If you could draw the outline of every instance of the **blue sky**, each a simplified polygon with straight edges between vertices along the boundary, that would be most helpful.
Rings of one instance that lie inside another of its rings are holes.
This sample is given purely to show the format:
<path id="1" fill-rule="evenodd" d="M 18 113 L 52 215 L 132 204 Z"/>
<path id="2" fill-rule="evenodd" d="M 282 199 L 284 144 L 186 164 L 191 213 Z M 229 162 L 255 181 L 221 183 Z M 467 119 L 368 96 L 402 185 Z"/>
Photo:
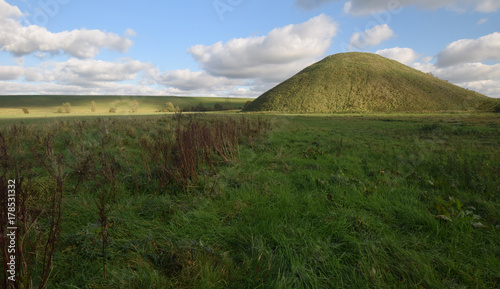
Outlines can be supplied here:
<path id="1" fill-rule="evenodd" d="M 492 97 L 500 97 L 500 0 L 303 0 L 277 1 L 243 0 L 142 1 L 44 0 L 0 0 L 0 94 L 90 94 L 169 95 L 235 97 L 255 97 L 309 65 L 331 54 L 352 51 L 361 51 L 375 53 L 397 60 L 407 65 Z"/>

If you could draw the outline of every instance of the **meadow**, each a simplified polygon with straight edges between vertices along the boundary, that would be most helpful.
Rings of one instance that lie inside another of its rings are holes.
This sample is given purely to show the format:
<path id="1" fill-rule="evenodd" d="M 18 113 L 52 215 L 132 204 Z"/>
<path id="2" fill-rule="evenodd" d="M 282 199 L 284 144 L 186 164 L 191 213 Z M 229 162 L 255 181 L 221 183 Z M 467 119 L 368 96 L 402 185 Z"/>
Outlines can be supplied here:
<path id="1" fill-rule="evenodd" d="M 280 115 L 254 113 L 234 114 L 194 114 L 176 113 L 153 116 L 80 116 L 72 118 L 0 120 L 0 184 L 4 195 L 10 179 L 16 179 L 19 237 L 24 236 L 17 244 L 18 260 L 25 260 L 17 267 L 18 288 L 497 288 L 500 284 L 500 115 L 492 113 Z M 2 196 L 1 212 L 2 222 L 6 222 L 7 204 Z M 3 286 L 11 286 L 3 269 Z M 5 261 L 6 238 L 0 243 Z"/>
<path id="2" fill-rule="evenodd" d="M 23 96 L 15 95 L 0 95 L 0 119 L 53 117 L 70 116 L 78 115 L 82 116 L 117 115 L 158 115 L 168 102 L 181 109 L 188 110 L 203 103 L 204 108 L 212 110 L 217 105 L 225 109 L 240 109 L 244 106 L 246 102 L 252 100 L 247 98 L 227 98 L 203 97 L 150 96 L 112 96 L 106 95 L 102 96 L 70 95 L 27 95 Z M 68 112 L 62 104 L 70 103 Z M 22 110 L 26 108 L 27 114 Z"/>

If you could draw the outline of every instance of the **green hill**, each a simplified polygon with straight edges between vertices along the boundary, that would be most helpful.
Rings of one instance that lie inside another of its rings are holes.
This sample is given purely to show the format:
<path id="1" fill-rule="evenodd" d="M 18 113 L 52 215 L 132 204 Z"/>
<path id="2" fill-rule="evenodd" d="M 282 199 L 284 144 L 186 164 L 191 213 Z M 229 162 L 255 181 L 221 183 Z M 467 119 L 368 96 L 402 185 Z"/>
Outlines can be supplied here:
<path id="1" fill-rule="evenodd" d="M 294 76 L 261 95 L 245 108 L 244 111 L 271 111 L 291 113 L 321 113 L 344 112 L 409 112 L 442 111 L 493 110 L 494 105 L 498 105 L 498 100 L 490 98 L 476 92 L 459 87 L 448 82 L 404 65 L 396 61 L 385 58 L 376 54 L 352 52 L 332 55 L 306 68 Z"/>

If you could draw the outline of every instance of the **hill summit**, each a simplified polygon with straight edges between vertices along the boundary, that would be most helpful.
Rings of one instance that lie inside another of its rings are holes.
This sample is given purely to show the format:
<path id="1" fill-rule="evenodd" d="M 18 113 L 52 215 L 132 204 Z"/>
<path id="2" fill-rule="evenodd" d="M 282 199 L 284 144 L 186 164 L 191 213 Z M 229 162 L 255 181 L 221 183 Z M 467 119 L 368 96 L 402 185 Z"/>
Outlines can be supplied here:
<path id="1" fill-rule="evenodd" d="M 266 92 L 247 106 L 243 111 L 272 111 L 290 113 L 322 113 L 345 112 L 411 112 L 434 111 L 461 111 L 481 109 L 486 109 L 491 106 L 494 100 L 476 92 L 462 88 L 435 77 L 379 55 L 368 53 L 351 52 L 332 55 L 304 69 L 297 74 Z"/>

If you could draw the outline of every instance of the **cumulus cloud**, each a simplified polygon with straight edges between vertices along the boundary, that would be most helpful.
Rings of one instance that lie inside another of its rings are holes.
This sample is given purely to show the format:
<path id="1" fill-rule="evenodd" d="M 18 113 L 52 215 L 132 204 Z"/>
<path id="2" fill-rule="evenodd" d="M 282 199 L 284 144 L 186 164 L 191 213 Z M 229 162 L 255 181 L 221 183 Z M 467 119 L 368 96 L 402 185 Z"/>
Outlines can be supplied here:
<path id="1" fill-rule="evenodd" d="M 396 47 L 392 48 L 386 49 L 376 51 L 375 53 L 390 59 L 392 59 L 402 63 L 406 65 L 410 65 L 414 63 L 420 56 L 412 49 L 410 48 L 405 48 Z"/>
<path id="2" fill-rule="evenodd" d="M 290 25 L 272 30 L 267 36 L 232 39 L 225 43 L 219 42 L 210 46 L 196 45 L 187 50 L 200 65 L 204 69 L 209 73 L 216 76 L 223 76 L 231 78 L 261 78 L 279 80 L 314 62 L 323 56 L 331 45 L 332 41 L 338 30 L 337 23 L 327 16 L 322 14 L 300 24 Z"/>
<path id="3" fill-rule="evenodd" d="M 184 70 L 166 71 L 157 78 L 159 84 L 176 88 L 183 91 L 193 91 L 203 89 L 208 89 L 216 91 L 226 90 L 233 86 L 244 84 L 242 80 L 237 80 L 213 76 L 204 71 L 193 72 L 188 69 Z"/>
<path id="4" fill-rule="evenodd" d="M 478 62 L 460 63 L 444 67 L 440 67 L 432 63 L 421 63 L 417 62 L 412 65 L 415 68 L 424 72 L 429 72 L 441 79 L 446 80 L 454 84 L 477 91 L 491 97 L 500 98 L 500 64 L 486 64 Z"/>
<path id="5" fill-rule="evenodd" d="M 0 66 L 0 80 L 15 80 L 19 78 L 23 73 L 23 71 L 22 67 L 18 66 Z"/>
<path id="6" fill-rule="evenodd" d="M 54 68 L 49 72 L 53 75 L 53 79 L 60 83 L 69 84 L 76 84 L 83 85 L 98 82 L 116 82 L 137 79 L 139 72 L 147 71 L 154 68 L 151 64 L 129 59 L 124 59 L 117 62 L 110 62 L 98 60 L 88 60 L 72 58 L 65 62 L 61 63 L 47 63 L 46 66 L 51 66 Z"/>
<path id="7" fill-rule="evenodd" d="M 430 63 L 424 64 L 420 63 L 416 63 L 412 66 L 415 68 L 425 72 L 430 72 L 438 77 L 449 81 L 455 83 L 459 83 L 475 81 L 479 81 L 500 79 L 500 64 L 495 64 L 489 65 L 481 63 L 465 63 L 443 68 L 438 67 Z"/>
<path id="8" fill-rule="evenodd" d="M 371 46 L 376 46 L 381 43 L 395 36 L 394 31 L 386 24 L 378 25 L 371 28 L 363 32 L 364 33 L 355 32 L 351 38 L 350 37 L 349 49 L 355 48 L 360 49 Z"/>
<path id="9" fill-rule="evenodd" d="M 129 38 L 112 33 L 108 33 L 98 30 L 89 30 L 83 29 L 53 33 L 42 27 L 34 25 L 27 26 L 23 26 L 20 20 L 23 14 L 18 8 L 7 3 L 3 0 L 0 0 L 0 41 L 0 50 L 12 53 L 16 56 L 20 56 L 27 55 L 39 52 L 43 52 L 52 54 L 65 53 L 78 58 L 91 58 L 98 54 L 101 49 L 105 48 L 125 53 L 132 44 L 132 42 Z M 128 29 L 125 35 L 130 36 L 134 35 L 133 30 Z"/>
<path id="10" fill-rule="evenodd" d="M 471 62 L 477 62 L 489 60 L 500 60 L 500 32 L 496 32 L 476 39 L 461 39 L 450 44 L 437 55 L 437 65 L 441 67 L 450 66 L 455 64 Z"/>
<path id="11" fill-rule="evenodd" d="M 500 80 L 484 80 L 480 81 L 477 81 L 465 82 L 461 84 L 463 87 L 483 93 L 485 95 L 496 98 L 500 98 Z"/>
<path id="12" fill-rule="evenodd" d="M 415 63 L 413 67 L 424 72 L 429 72 L 437 77 L 448 81 L 459 86 L 477 91 L 489 97 L 500 98 L 500 64 L 489 65 L 478 63 L 461 64 L 444 68 L 439 68 L 432 64 L 428 63 Z"/>
<path id="13" fill-rule="evenodd" d="M 125 59 L 115 62 L 109 62 L 97 60 L 85 60 L 73 58 L 65 62 L 44 62 L 38 67 L 28 67 L 16 66 L 0 67 L 0 80 L 16 80 L 22 78 L 29 82 L 52 82 L 65 85 L 78 85 L 84 87 L 89 87 L 98 85 L 104 83 L 118 82 L 137 79 L 140 73 L 143 73 L 147 78 L 155 68 L 149 63 L 143 63 L 137 60 Z"/>
<path id="14" fill-rule="evenodd" d="M 345 3 L 344 10 L 346 13 L 358 15 L 364 15 L 372 13 L 378 13 L 384 11 L 395 11 L 402 7 L 415 5 L 420 8 L 429 9 L 437 9 L 443 7 L 453 10 L 462 11 L 472 10 L 485 13 L 494 12 L 498 11 L 500 8 L 500 1 L 496 0 L 350 0 Z M 299 7 L 306 10 L 317 8 L 326 3 L 337 1 L 337 2 L 342 0 L 295 0 L 295 4 Z"/>

